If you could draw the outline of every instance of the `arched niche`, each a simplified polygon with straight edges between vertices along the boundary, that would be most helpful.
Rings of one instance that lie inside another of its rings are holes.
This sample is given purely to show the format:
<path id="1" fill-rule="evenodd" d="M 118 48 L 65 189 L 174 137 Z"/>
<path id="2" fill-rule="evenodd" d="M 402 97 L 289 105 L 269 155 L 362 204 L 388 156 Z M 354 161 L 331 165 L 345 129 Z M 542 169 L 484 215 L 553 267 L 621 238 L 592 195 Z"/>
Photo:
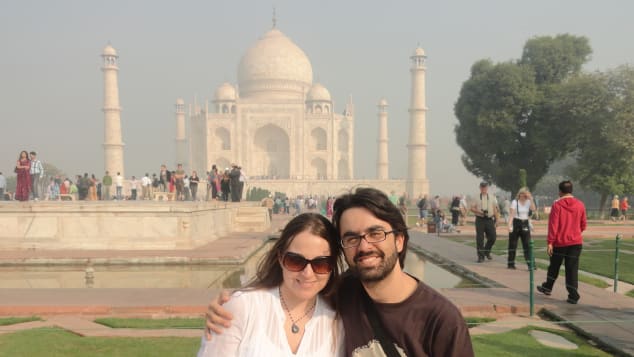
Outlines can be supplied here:
<path id="1" fill-rule="evenodd" d="M 338 179 L 343 180 L 350 179 L 350 174 L 348 161 L 344 159 L 340 159 L 338 162 Z"/>
<path id="2" fill-rule="evenodd" d="M 220 127 L 215 130 L 215 141 L 217 144 L 217 150 L 221 151 L 230 150 L 231 150 L 231 139 L 230 132 L 226 128 Z"/>
<path id="3" fill-rule="evenodd" d="M 268 124 L 256 130 L 254 137 L 252 159 L 255 164 L 252 167 L 250 175 L 255 176 L 262 176 L 270 178 L 280 178 L 285 179 L 290 177 L 290 146 L 288 134 L 278 126 L 272 124 Z"/>
<path id="4" fill-rule="evenodd" d="M 338 147 L 339 151 L 343 152 L 347 152 L 349 149 L 349 135 L 347 131 L 348 130 L 342 129 L 338 131 Z"/>
<path id="5" fill-rule="evenodd" d="M 320 158 L 314 158 L 311 162 L 312 173 L 313 177 L 317 178 L 318 179 L 326 179 L 327 177 L 327 165 L 326 161 Z"/>
<path id="6" fill-rule="evenodd" d="M 311 131 L 312 146 L 311 144 L 311 146 L 312 150 L 317 151 L 325 151 L 327 148 L 327 136 L 326 131 L 322 128 L 316 128 Z"/>

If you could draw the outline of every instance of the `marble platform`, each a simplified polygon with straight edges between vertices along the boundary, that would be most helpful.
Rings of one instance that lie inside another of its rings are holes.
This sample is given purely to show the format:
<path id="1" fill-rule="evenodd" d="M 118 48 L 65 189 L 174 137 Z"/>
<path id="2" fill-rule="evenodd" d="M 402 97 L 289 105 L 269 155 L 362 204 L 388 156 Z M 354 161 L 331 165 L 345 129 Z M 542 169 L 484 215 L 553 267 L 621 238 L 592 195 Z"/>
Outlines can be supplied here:
<path id="1" fill-rule="evenodd" d="M 0 250 L 31 249 L 124 249 L 128 250 L 167 249 L 190 249 L 207 244 L 232 232 L 264 232 L 271 226 L 267 210 L 255 202 L 226 203 L 210 202 L 120 201 L 61 201 L 13 202 L 0 202 Z"/>

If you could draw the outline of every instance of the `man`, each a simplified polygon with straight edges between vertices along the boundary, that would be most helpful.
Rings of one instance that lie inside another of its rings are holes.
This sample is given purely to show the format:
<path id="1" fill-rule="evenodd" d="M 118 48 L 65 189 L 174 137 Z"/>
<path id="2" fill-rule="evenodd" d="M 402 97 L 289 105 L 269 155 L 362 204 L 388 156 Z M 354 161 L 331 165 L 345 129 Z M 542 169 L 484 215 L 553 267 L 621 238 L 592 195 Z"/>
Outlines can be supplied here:
<path id="1" fill-rule="evenodd" d="M 232 164 L 232 168 L 229 174 L 230 184 L 231 201 L 234 202 L 239 202 L 240 184 L 239 177 L 240 179 L 240 171 L 239 167 L 235 164 Z"/>
<path id="2" fill-rule="evenodd" d="M 341 243 L 349 271 L 344 276 L 338 295 L 338 309 L 344 323 L 346 356 L 387 356 L 382 347 L 383 343 L 396 349 L 396 353 L 403 356 L 474 356 L 468 330 L 459 311 L 451 302 L 434 290 L 403 271 L 409 237 L 405 221 L 399 210 L 384 193 L 372 188 L 359 188 L 353 193 L 347 194 L 337 199 L 334 205 L 333 223 L 341 236 Z M 223 318 L 231 317 L 226 313 L 220 314 L 218 303 L 211 303 L 207 326 L 215 332 L 220 332 L 219 327 L 211 322 L 215 319 L 220 323 L 224 323 Z M 376 323 L 382 327 L 384 338 L 378 337 L 367 313 L 375 317 Z"/>
<path id="3" fill-rule="evenodd" d="M 238 198 L 239 202 L 241 200 L 243 196 L 243 192 L 247 177 L 244 172 L 242 168 L 239 165 L 238 170 L 240 170 L 239 185 L 239 189 Z"/>
<path id="4" fill-rule="evenodd" d="M 428 213 L 427 208 L 428 210 L 427 195 L 421 195 L 417 203 L 417 206 L 419 210 L 419 221 L 415 224 L 418 226 L 424 226 L 426 223 L 426 221 Z"/>
<path id="5" fill-rule="evenodd" d="M 145 200 L 150 200 L 150 189 L 152 182 L 150 178 L 149 177 L 149 173 L 146 173 L 144 177 L 141 179 L 142 191 L 142 199 Z"/>
<path id="6" fill-rule="evenodd" d="M 163 192 L 167 192 L 168 190 L 168 184 L 170 183 L 171 179 L 171 173 L 168 169 L 167 171 L 166 165 L 162 164 L 160 168 L 159 178 L 160 182 L 160 191 Z"/>
<path id="7" fill-rule="evenodd" d="M 550 257 L 550 262 L 546 282 L 536 287 L 538 291 L 546 295 L 551 295 L 553 286 L 558 276 L 561 263 L 565 263 L 565 277 L 568 294 L 567 303 L 576 304 L 580 298 L 578 291 L 578 275 L 579 259 L 582 249 L 582 232 L 587 228 L 586 211 L 583 203 L 572 195 L 574 185 L 569 181 L 564 181 L 559 184 L 559 199 L 555 201 L 551 208 L 548 225 L 547 244 L 547 252 Z"/>
<path id="8" fill-rule="evenodd" d="M 475 197 L 471 210 L 476 217 L 475 221 L 476 231 L 477 259 L 477 263 L 482 263 L 485 257 L 492 261 L 491 250 L 496 240 L 496 229 L 499 218 L 499 213 L 498 204 L 495 196 L 488 193 L 488 183 L 484 181 L 480 183 L 480 195 Z M 484 243 L 484 237 L 486 234 L 486 246 Z"/>
<path id="9" fill-rule="evenodd" d="M 102 199 L 105 200 L 110 200 L 110 189 L 112 185 L 112 177 L 110 176 L 108 171 L 106 171 L 104 176 L 102 180 L 103 190 L 103 194 Z"/>
<path id="10" fill-rule="evenodd" d="M 174 179 L 175 179 L 176 196 L 176 200 L 181 201 L 185 200 L 184 193 L 184 182 L 185 172 L 183 168 L 182 164 L 177 164 L 177 170 L 175 171 L 175 175 Z"/>
<path id="11" fill-rule="evenodd" d="M 116 195 L 116 199 L 121 200 L 123 199 L 122 191 L 123 189 L 123 178 L 119 171 L 118 173 L 117 171 L 117 176 L 115 177 Z"/>
<path id="12" fill-rule="evenodd" d="M 465 225 L 468 207 L 465 195 L 461 195 L 460 204 L 460 220 L 459 225 L 463 226 Z"/>
<path id="13" fill-rule="evenodd" d="M 1 171 L 0 173 L 0 201 L 3 201 L 7 183 L 6 184 L 6 179 L 3 175 Z"/>
<path id="14" fill-rule="evenodd" d="M 271 194 L 269 194 L 268 197 L 264 198 L 261 202 L 261 206 L 264 207 L 266 207 L 268 210 L 270 220 L 272 220 L 272 216 L 273 212 L 274 201 Z"/>
<path id="15" fill-rule="evenodd" d="M 130 196 L 130 200 L 137 200 L 137 190 L 138 182 L 135 176 L 132 176 L 130 183 L 130 190 L 131 194 Z"/>
<path id="16" fill-rule="evenodd" d="M 31 188 L 32 199 L 37 201 L 39 198 L 40 181 L 44 174 L 44 170 L 41 161 L 37 159 L 37 154 L 35 151 L 31 151 L 30 153 L 31 167 L 30 165 Z"/>

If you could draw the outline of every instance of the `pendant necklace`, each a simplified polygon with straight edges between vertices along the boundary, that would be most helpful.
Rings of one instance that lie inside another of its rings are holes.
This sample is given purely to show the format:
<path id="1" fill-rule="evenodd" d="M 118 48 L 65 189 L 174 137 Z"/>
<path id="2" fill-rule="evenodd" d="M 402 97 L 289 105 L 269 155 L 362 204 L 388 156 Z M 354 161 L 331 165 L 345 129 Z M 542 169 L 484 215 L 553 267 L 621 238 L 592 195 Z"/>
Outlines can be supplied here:
<path id="1" fill-rule="evenodd" d="M 283 307 L 286 311 L 292 323 L 291 328 L 291 332 L 295 334 L 296 334 L 300 331 L 300 327 L 296 324 L 302 320 L 309 314 L 313 311 L 316 305 L 316 299 L 311 308 L 307 310 L 305 314 L 303 316 L 296 320 L 294 320 L 287 306 L 283 296 L 281 292 L 281 287 L 278 288 L 281 302 Z"/>

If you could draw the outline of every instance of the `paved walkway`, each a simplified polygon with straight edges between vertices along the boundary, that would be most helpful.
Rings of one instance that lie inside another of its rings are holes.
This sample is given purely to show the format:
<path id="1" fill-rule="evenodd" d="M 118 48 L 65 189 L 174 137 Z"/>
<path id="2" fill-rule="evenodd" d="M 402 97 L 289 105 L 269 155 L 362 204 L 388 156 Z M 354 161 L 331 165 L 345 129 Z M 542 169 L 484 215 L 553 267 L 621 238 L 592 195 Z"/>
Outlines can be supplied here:
<path id="1" fill-rule="evenodd" d="M 584 283 L 579 284 L 581 299 L 578 305 L 572 305 L 565 302 L 567 295 L 564 285 L 564 277 L 560 276 L 555 285 L 552 295 L 547 297 L 536 292 L 534 296 L 537 307 L 535 311 L 541 307 L 545 308 L 552 316 L 564 321 L 569 321 L 573 328 L 594 338 L 597 342 L 614 347 L 623 353 L 634 355 L 634 299 L 607 291 Z M 492 261 L 477 264 L 475 248 L 430 234 L 415 231 L 411 233 L 411 244 L 449 264 L 454 264 L 480 276 L 490 278 L 508 288 L 505 294 L 519 306 L 525 306 L 529 301 L 529 271 L 518 264 L 518 270 L 507 270 L 505 257 L 494 256 Z M 486 288 L 484 293 L 479 297 L 465 293 L 465 300 L 470 298 L 491 299 L 497 299 L 497 292 L 493 294 Z M 538 269 L 535 273 L 535 281 L 537 285 L 545 280 L 546 271 Z M 460 307 L 465 302 L 454 298 L 454 300 Z M 450 298 L 453 292 L 447 294 Z"/>

